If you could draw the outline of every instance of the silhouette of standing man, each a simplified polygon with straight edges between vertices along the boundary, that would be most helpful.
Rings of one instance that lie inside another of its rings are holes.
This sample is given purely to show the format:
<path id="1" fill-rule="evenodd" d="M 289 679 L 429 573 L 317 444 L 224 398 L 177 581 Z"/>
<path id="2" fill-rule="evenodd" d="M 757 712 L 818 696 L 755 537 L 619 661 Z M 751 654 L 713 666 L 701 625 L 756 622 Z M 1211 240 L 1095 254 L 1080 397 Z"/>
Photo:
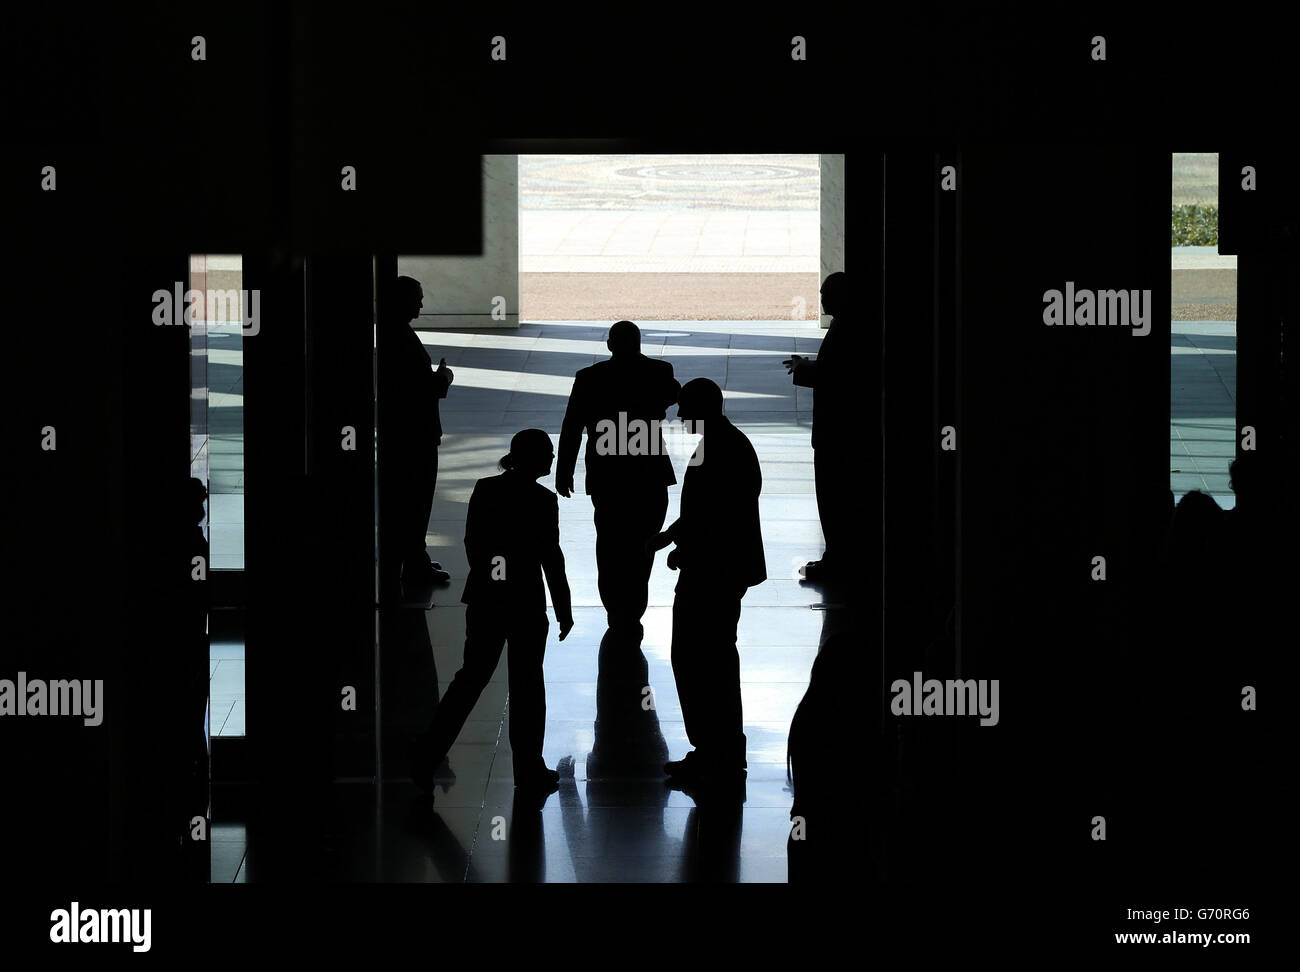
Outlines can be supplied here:
<path id="1" fill-rule="evenodd" d="M 857 509 L 853 488 L 856 478 L 845 474 L 843 456 L 861 451 L 855 447 L 862 429 L 854 424 L 858 409 L 856 399 L 863 395 L 863 380 L 872 385 L 876 376 L 862 374 L 864 359 L 853 323 L 846 320 L 851 301 L 845 274 L 837 271 L 826 278 L 821 287 L 821 307 L 833 317 L 814 360 L 797 355 L 783 361 L 796 386 L 814 388 L 812 435 L 816 497 L 826 548 L 821 560 L 808 563 L 801 570 L 805 580 L 817 582 L 842 578 L 847 574 L 852 551 L 859 548 L 855 535 L 864 513 Z"/>
<path id="2" fill-rule="evenodd" d="M 640 329 L 628 320 L 613 324 L 606 341 L 612 357 L 577 372 L 562 425 L 556 480 L 557 493 L 567 498 L 572 495 L 578 447 L 586 429 L 586 488 L 594 507 L 598 588 L 610 630 L 632 634 L 639 640 L 642 631 L 640 622 L 648 604 L 648 581 L 654 557 L 646 552 L 646 542 L 662 529 L 668 503 L 668 486 L 677 482 L 658 425 L 680 390 L 670 363 L 649 358 L 640 352 Z"/>
<path id="3" fill-rule="evenodd" d="M 743 780 L 746 771 L 737 634 L 742 599 L 747 589 L 767 578 L 759 513 L 762 475 L 751 441 L 722 414 L 722 390 L 709 379 L 696 378 L 682 387 L 677 414 L 703 436 L 684 476 L 679 519 L 650 543 L 654 550 L 676 543 L 666 562 L 671 569 L 681 569 L 674 600 L 671 660 L 688 738 L 694 748 L 683 760 L 665 763 L 665 771 L 680 782 Z"/>
<path id="4" fill-rule="evenodd" d="M 381 467 L 381 592 L 385 600 L 400 600 L 402 583 L 410 586 L 449 582 L 450 575 L 428 557 L 425 541 L 438 474 L 438 451 L 442 434 L 438 401 L 446 396 L 454 377 L 443 358 L 435 371 L 424 344 L 408 324 L 418 317 L 424 299 L 420 283 L 412 277 L 401 276 L 394 282 L 387 316 L 380 319 L 377 335 L 380 370 L 380 447 L 383 460 Z"/>
<path id="5" fill-rule="evenodd" d="M 464 662 L 441 699 L 429 728 L 415 743 L 411 775 L 422 788 L 431 791 L 433 774 L 458 736 L 468 716 L 497 667 L 503 649 L 508 642 L 509 734 L 516 787 L 553 790 L 559 776 L 545 765 L 542 754 L 546 711 L 543 664 L 548 628 L 543 574 L 551 593 L 562 642 L 573 627 L 570 592 L 559 538 L 557 497 L 535 480 L 549 473 L 554 455 L 548 434 L 538 429 L 526 429 L 513 436 L 509 453 L 500 460 L 502 474 L 478 480 L 471 496 L 467 513 L 465 545 L 470 569 L 462 599 L 467 606 Z"/>

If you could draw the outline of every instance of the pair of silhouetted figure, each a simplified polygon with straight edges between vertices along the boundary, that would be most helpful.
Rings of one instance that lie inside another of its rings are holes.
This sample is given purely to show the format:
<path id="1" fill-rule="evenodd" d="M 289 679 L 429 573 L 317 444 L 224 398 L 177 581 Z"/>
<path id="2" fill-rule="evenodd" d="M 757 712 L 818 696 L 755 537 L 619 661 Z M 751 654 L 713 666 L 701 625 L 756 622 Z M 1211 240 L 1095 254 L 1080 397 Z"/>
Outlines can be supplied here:
<path id="1" fill-rule="evenodd" d="M 599 592 L 611 632 L 639 643 L 655 551 L 675 542 L 667 564 L 681 571 L 673 608 L 672 663 L 687 734 L 695 750 L 683 760 L 667 763 L 664 769 L 679 780 L 743 776 L 746 765 L 741 709 L 737 628 L 744 591 L 766 578 L 758 505 L 762 474 L 750 441 L 723 414 L 721 388 L 705 378 L 678 385 L 670 363 L 649 358 L 640 352 L 640 331 L 634 323 L 620 320 L 611 327 L 607 342 L 612 357 L 576 373 L 562 428 L 556 482 L 559 495 L 571 496 L 579 444 L 586 431 L 586 488 L 594 507 Z M 659 427 L 672 403 L 678 402 L 678 416 L 703 436 L 683 479 L 680 519 L 661 534 L 668 503 L 667 488 L 677 481 Z"/>
<path id="2" fill-rule="evenodd" d="M 813 389 L 812 440 L 816 497 L 826 547 L 822 559 L 806 564 L 801 573 L 808 582 L 843 581 L 852 573 L 853 559 L 864 551 L 863 530 L 868 515 L 854 489 L 863 477 L 863 469 L 847 470 L 845 463 L 849 455 L 861 462 L 871 453 L 861 445 L 874 433 L 861 425 L 861 402 L 872 387 L 878 388 L 878 376 L 863 370 L 873 359 L 865 345 L 868 335 L 849 318 L 853 302 L 845 273 L 839 272 L 828 275 L 820 288 L 822 308 L 833 317 L 814 359 L 795 355 L 783 362 L 795 385 Z"/>
<path id="3" fill-rule="evenodd" d="M 570 595 L 559 538 L 557 496 L 536 481 L 550 472 L 554 454 L 548 434 L 541 429 L 526 429 L 513 436 L 509 454 L 500 459 L 501 474 L 478 480 L 470 499 L 464 538 L 470 569 L 462 599 L 467 606 L 464 662 L 441 699 L 429 728 L 416 742 L 412 756 L 412 775 L 423 788 L 431 790 L 434 771 L 445 757 L 497 666 L 507 642 L 510 715 L 510 738 L 516 787 L 551 789 L 559 776 L 545 765 L 542 754 L 546 713 L 543 664 L 548 628 L 545 585 L 549 587 L 562 641 L 573 627 Z"/>
<path id="4" fill-rule="evenodd" d="M 427 351 L 409 323 L 419 316 L 423 299 L 422 286 L 414 278 L 401 276 L 390 287 L 380 315 L 377 336 L 380 374 L 379 439 L 383 458 L 380 491 L 380 574 L 381 598 L 388 602 L 401 600 L 403 583 L 410 589 L 450 581 L 450 575 L 428 557 L 425 540 L 438 475 L 438 450 L 443 436 L 438 403 L 446 394 L 455 377 L 443 359 L 435 370 Z"/>

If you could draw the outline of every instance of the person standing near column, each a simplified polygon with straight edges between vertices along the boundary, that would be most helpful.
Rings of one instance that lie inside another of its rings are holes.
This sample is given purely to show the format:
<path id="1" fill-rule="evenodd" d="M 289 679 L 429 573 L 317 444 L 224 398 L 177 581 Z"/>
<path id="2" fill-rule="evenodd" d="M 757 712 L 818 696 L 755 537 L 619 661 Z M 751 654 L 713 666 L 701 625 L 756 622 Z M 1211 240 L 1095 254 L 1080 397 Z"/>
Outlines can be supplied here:
<path id="1" fill-rule="evenodd" d="M 395 279 L 388 304 L 388 314 L 380 320 L 377 336 L 380 363 L 379 388 L 381 507 L 381 597 L 387 601 L 401 600 L 401 585 L 411 588 L 450 581 L 450 574 L 428 556 L 425 540 L 436 487 L 439 448 L 442 435 L 439 407 L 455 377 L 443 358 L 435 370 L 424 344 L 409 324 L 419 317 L 423 299 L 422 285 L 412 277 L 400 276 Z"/>
<path id="2" fill-rule="evenodd" d="M 847 580 L 853 556 L 861 551 L 860 535 L 866 514 L 854 496 L 855 478 L 845 475 L 842 456 L 859 451 L 855 446 L 862 436 L 859 402 L 865 390 L 877 386 L 876 376 L 862 373 L 867 362 L 860 346 L 863 336 L 847 318 L 852 306 L 845 273 L 830 273 L 821 286 L 821 307 L 833 317 L 815 359 L 794 355 L 783 361 L 795 385 L 814 389 L 811 445 L 814 451 L 815 490 L 826 550 L 820 560 L 810 562 L 800 569 L 805 580 L 818 583 Z"/>

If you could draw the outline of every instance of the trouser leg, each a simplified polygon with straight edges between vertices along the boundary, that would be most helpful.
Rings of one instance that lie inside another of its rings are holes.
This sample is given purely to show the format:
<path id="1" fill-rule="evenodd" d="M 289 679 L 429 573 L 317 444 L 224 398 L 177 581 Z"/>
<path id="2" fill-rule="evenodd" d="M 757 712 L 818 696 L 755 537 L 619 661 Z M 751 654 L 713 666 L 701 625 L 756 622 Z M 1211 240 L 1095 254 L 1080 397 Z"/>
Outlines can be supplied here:
<path id="1" fill-rule="evenodd" d="M 825 550 L 822 560 L 827 563 L 837 563 L 840 554 L 839 543 L 843 531 L 842 490 L 838 480 L 844 476 L 844 469 L 836 470 L 832 461 L 832 450 L 824 446 L 814 450 L 814 466 L 815 488 L 819 516 L 825 543 Z"/>
<path id="2" fill-rule="evenodd" d="M 743 768 L 746 764 L 738 650 L 736 646 L 737 630 L 743 592 L 679 590 L 674 602 L 671 659 L 687 736 L 700 757 L 727 767 Z"/>
<path id="3" fill-rule="evenodd" d="M 668 504 L 668 487 L 661 487 L 647 495 L 638 524 L 638 532 L 633 545 L 634 560 L 632 567 L 635 579 L 634 595 L 629 606 L 629 618 L 639 623 L 648 607 L 648 585 L 654 562 L 654 554 L 645 552 L 645 544 L 663 530 Z"/>
<path id="4" fill-rule="evenodd" d="M 709 637 L 707 643 L 701 644 L 703 677 L 708 687 L 707 692 L 714 702 L 708 711 L 706 747 L 710 750 L 708 756 L 727 768 L 742 768 L 746 765 L 740 678 L 740 665 L 737 643 L 738 622 L 741 610 L 741 595 L 720 593 L 710 607 Z"/>
<path id="5" fill-rule="evenodd" d="M 607 494 L 592 494 L 596 534 L 595 549 L 597 568 L 598 592 L 610 626 L 616 622 L 619 608 L 620 587 L 616 577 L 620 569 L 620 556 L 623 544 L 622 513 L 621 505 L 615 497 Z"/>
<path id="6" fill-rule="evenodd" d="M 648 602 L 648 585 L 654 557 L 646 552 L 644 544 L 662 529 L 668 505 L 667 487 L 639 490 L 621 490 L 616 493 L 592 494 L 595 513 L 598 589 L 610 626 L 638 624 L 644 615 Z"/>
<path id="7" fill-rule="evenodd" d="M 402 555 L 403 566 L 408 573 L 425 572 L 431 570 L 431 562 L 426 549 L 426 537 L 435 494 L 438 468 L 438 449 L 434 447 L 429 450 L 428 461 L 411 477 L 408 512 L 403 524 Z"/>
<path id="8" fill-rule="evenodd" d="M 508 663 L 510 740 L 516 776 L 537 771 L 543 764 L 543 749 L 546 713 L 543 661 L 549 624 L 544 614 L 537 618 L 512 627 L 509 634 Z"/>
<path id="9" fill-rule="evenodd" d="M 670 659 L 687 737 L 692 747 L 698 749 L 708 736 L 703 727 L 705 701 L 699 695 L 698 609 L 689 593 L 680 591 L 675 595 L 672 614 L 673 619 L 670 652 Z"/>

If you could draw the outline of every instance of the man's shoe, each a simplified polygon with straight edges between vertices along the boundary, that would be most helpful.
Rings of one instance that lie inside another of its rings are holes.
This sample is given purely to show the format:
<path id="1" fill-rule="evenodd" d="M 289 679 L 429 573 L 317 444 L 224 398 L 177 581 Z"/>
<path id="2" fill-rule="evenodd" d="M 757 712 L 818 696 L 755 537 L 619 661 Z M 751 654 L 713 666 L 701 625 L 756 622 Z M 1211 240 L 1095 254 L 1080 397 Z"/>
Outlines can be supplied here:
<path id="1" fill-rule="evenodd" d="M 802 580 L 812 583 L 820 583 L 831 579 L 835 573 L 830 565 L 823 559 L 805 564 L 799 571 Z"/>
<path id="2" fill-rule="evenodd" d="M 699 776 L 681 777 L 672 777 L 664 782 L 668 789 L 679 791 L 692 798 L 698 806 L 709 805 L 730 805 L 744 802 L 746 795 L 746 771 L 742 769 L 735 772 L 720 775 L 712 774 L 703 774 Z"/>
<path id="3" fill-rule="evenodd" d="M 516 773 L 515 780 L 515 788 L 524 790 L 550 793 L 557 789 L 559 784 L 559 773 L 542 765 L 540 768 L 526 772 L 522 774 Z"/>
<path id="4" fill-rule="evenodd" d="M 405 584 L 413 586 L 426 586 L 434 584 L 447 584 L 451 578 L 449 573 L 441 568 L 437 563 L 424 566 L 417 566 L 403 571 L 402 579 Z"/>

